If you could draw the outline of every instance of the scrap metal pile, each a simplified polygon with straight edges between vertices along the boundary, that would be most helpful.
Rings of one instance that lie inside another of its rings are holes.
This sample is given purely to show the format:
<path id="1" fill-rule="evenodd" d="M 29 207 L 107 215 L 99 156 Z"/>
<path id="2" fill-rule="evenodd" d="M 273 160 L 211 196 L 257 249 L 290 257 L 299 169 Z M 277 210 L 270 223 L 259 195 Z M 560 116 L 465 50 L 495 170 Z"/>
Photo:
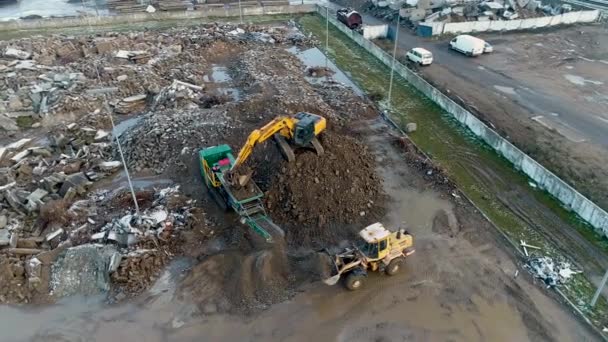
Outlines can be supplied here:
<path id="1" fill-rule="evenodd" d="M 398 14 L 407 22 L 414 24 L 422 22 L 455 22 L 497 20 L 508 20 L 530 18 L 566 13 L 572 11 L 572 6 L 568 4 L 558 5 L 543 5 L 541 1 L 535 0 L 495 0 L 491 1 L 485 0 L 456 1 L 452 0 L 401 0 L 383 1 L 371 0 L 368 10 L 381 17 L 394 17 Z"/>

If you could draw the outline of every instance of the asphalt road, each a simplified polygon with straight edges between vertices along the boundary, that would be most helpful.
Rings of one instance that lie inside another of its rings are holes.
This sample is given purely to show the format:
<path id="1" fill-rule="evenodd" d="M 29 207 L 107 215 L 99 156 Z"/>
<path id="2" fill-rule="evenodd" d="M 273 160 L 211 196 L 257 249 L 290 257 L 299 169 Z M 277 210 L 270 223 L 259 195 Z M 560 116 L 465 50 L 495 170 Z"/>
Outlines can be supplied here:
<path id="1" fill-rule="evenodd" d="M 398 50 L 406 51 L 414 47 L 423 47 L 433 53 L 435 65 L 440 65 L 456 76 L 480 88 L 489 89 L 506 97 L 522 108 L 530 120 L 536 120 L 544 126 L 556 130 L 567 139 L 575 143 L 586 141 L 608 147 L 608 113 L 592 106 L 584 106 L 571 100 L 571 98 L 562 94 L 552 94 L 550 89 L 545 89 L 509 75 L 494 69 L 487 63 L 482 63 L 484 56 L 476 58 L 471 58 L 449 49 L 447 38 L 439 41 L 426 39 L 415 35 L 411 30 L 400 27 L 398 39 Z M 366 24 L 375 25 L 389 23 L 364 13 L 363 20 Z M 487 39 L 498 51 L 509 46 L 502 46 L 499 39 Z M 329 4 L 334 10 L 341 7 L 335 4 Z M 600 94 L 608 99 L 608 94 Z"/>

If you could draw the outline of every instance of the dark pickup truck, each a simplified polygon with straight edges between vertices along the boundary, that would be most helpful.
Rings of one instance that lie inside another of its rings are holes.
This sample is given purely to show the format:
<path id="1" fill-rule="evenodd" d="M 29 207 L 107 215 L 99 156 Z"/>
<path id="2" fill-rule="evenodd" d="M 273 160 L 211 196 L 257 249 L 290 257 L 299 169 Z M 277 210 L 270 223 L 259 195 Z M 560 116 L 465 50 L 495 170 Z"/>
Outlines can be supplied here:
<path id="1" fill-rule="evenodd" d="M 337 19 L 351 29 L 357 29 L 361 28 L 362 24 L 362 18 L 360 14 L 356 11 L 351 8 L 342 8 L 337 11 Z"/>

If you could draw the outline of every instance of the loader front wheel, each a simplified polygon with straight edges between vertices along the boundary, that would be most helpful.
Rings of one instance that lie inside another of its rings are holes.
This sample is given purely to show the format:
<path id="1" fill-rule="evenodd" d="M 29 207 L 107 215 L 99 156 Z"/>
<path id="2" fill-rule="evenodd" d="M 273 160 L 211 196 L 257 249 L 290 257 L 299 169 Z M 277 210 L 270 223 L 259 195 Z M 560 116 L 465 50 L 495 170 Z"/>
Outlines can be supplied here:
<path id="1" fill-rule="evenodd" d="M 397 258 L 392 260 L 386 268 L 386 274 L 390 276 L 397 274 L 401 269 L 403 264 L 403 262 L 402 258 Z"/>
<path id="2" fill-rule="evenodd" d="M 345 281 L 345 285 L 348 290 L 354 291 L 359 289 L 362 288 L 364 275 L 357 274 L 353 273 L 351 273 L 346 277 Z"/>

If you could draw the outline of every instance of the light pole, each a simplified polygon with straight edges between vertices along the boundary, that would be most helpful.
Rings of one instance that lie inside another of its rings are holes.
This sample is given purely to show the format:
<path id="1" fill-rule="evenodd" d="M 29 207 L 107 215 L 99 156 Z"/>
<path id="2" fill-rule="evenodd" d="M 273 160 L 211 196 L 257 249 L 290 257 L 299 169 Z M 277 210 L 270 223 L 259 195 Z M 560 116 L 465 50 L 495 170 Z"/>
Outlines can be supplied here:
<path id="1" fill-rule="evenodd" d="M 391 98 L 392 94 L 392 90 L 394 71 L 394 67 L 396 56 L 397 47 L 398 41 L 399 23 L 400 19 L 400 15 L 398 15 L 397 19 L 397 23 L 395 31 L 395 35 L 394 39 L 395 39 L 393 52 L 393 56 L 391 64 L 391 69 L 389 85 L 388 96 L 388 100 L 389 108 L 392 109 Z"/>

